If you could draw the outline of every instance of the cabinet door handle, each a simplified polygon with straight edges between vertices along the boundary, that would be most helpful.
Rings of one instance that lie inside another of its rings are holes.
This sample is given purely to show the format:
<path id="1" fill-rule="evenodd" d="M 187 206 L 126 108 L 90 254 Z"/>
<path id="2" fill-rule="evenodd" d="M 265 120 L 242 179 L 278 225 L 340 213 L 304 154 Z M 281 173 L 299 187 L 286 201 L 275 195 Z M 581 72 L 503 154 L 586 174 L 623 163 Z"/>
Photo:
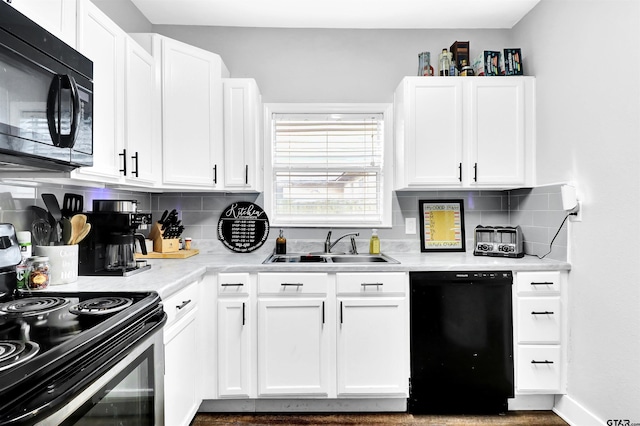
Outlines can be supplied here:
<path id="1" fill-rule="evenodd" d="M 474 163 L 474 182 L 477 182 L 477 178 L 478 174 L 477 175 L 478 167 L 477 163 Z"/>
<path id="2" fill-rule="evenodd" d="M 242 305 L 242 326 L 244 326 L 246 321 L 246 313 L 245 302 L 243 302 Z"/>
<path id="3" fill-rule="evenodd" d="M 555 362 L 547 360 L 541 361 L 533 360 L 532 359 L 531 364 L 552 364 Z"/>
<path id="4" fill-rule="evenodd" d="M 303 283 L 281 283 L 281 286 L 290 286 L 299 287 L 303 286 Z"/>
<path id="5" fill-rule="evenodd" d="M 341 300 L 340 305 L 340 324 L 343 324 L 343 303 Z"/>
<path id="6" fill-rule="evenodd" d="M 459 163 L 459 181 L 462 182 L 462 163 Z"/>
<path id="7" fill-rule="evenodd" d="M 122 153 L 118 154 L 118 156 L 123 157 L 123 168 L 121 169 L 118 170 L 123 173 L 124 176 L 127 176 L 127 168 L 126 163 L 127 165 L 126 154 L 126 149 L 123 149 Z"/>
<path id="8" fill-rule="evenodd" d="M 323 300 L 322 305 L 322 323 L 324 326 L 325 322 L 325 303 Z"/>
<path id="9" fill-rule="evenodd" d="M 552 311 L 532 311 L 531 314 L 534 315 L 552 315 L 555 313 Z"/>
<path id="10" fill-rule="evenodd" d="M 551 282 L 532 282 L 529 284 L 533 286 L 544 285 L 552 285 L 555 283 Z"/>
<path id="11" fill-rule="evenodd" d="M 245 165 L 245 184 L 248 185 L 248 178 L 249 166 L 247 165 Z"/>
<path id="12" fill-rule="evenodd" d="M 362 288 L 363 287 L 372 286 L 383 286 L 383 283 L 361 283 Z"/>
<path id="13" fill-rule="evenodd" d="M 222 283 L 221 286 L 224 287 L 241 286 L 245 285 L 242 283 Z"/>
<path id="14" fill-rule="evenodd" d="M 218 164 L 214 165 L 213 170 L 214 175 L 213 178 L 213 183 L 216 184 L 217 184 L 217 165 Z"/>
<path id="15" fill-rule="evenodd" d="M 180 310 L 187 306 L 191 302 L 190 298 L 189 300 L 184 301 L 179 305 L 176 306 L 177 309 Z"/>
<path id="16" fill-rule="evenodd" d="M 134 177 L 139 177 L 139 161 L 138 163 L 139 156 L 137 150 L 134 155 L 131 157 L 133 161 L 134 159 L 135 170 L 132 171 L 132 175 L 136 176 Z"/>

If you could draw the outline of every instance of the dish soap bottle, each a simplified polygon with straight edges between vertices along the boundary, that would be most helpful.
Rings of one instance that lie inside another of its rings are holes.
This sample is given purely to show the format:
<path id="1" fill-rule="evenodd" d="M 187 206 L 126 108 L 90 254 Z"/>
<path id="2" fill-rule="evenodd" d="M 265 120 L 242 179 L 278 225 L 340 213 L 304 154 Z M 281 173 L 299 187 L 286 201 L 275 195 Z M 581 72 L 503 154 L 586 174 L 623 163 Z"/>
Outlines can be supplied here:
<path id="1" fill-rule="evenodd" d="M 380 254 L 380 240 L 377 234 L 377 229 L 373 229 L 370 241 L 369 253 L 372 254 Z"/>
<path id="2" fill-rule="evenodd" d="M 276 240 L 276 249 L 275 253 L 278 254 L 286 254 L 286 239 L 283 234 L 283 230 L 281 228 L 279 234 L 279 235 Z"/>

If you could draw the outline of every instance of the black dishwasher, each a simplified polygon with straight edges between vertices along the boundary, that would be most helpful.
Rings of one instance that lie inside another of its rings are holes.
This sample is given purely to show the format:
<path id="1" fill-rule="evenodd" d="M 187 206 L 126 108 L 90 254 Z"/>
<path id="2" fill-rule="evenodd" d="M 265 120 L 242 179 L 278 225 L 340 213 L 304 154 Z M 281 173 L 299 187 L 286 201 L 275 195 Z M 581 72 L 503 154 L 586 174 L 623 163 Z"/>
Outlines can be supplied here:
<path id="1" fill-rule="evenodd" d="M 476 272 L 410 272 L 411 364 L 411 377 L 408 409 L 409 413 L 460 413 L 464 414 L 487 413 L 503 413 L 507 411 L 507 398 L 514 396 L 512 301 L 512 273 L 508 271 Z"/>

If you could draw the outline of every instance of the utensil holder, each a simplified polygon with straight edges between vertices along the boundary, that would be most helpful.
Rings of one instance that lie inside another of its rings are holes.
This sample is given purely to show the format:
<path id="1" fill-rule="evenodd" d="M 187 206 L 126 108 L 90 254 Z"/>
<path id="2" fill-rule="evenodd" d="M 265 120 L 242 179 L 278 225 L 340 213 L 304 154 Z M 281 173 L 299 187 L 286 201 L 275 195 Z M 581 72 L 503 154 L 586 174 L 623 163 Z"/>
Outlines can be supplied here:
<path id="1" fill-rule="evenodd" d="M 149 239 L 153 240 L 153 251 L 160 253 L 170 253 L 179 251 L 180 247 L 179 239 L 175 238 L 167 239 L 163 238 L 163 234 L 161 228 L 161 224 L 155 223 L 149 234 Z"/>
<path id="2" fill-rule="evenodd" d="M 49 258 L 50 270 L 50 285 L 56 285 L 76 282 L 78 278 L 78 258 L 79 248 L 77 244 L 74 245 L 35 246 L 35 254 L 39 256 L 46 256 Z"/>

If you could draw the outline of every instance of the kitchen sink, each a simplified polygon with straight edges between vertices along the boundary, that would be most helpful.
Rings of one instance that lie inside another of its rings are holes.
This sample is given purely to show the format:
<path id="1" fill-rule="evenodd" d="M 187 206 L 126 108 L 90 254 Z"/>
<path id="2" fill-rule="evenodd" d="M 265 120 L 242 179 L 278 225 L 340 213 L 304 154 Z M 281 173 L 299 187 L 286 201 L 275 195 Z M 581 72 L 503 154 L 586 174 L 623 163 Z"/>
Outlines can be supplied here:
<path id="1" fill-rule="evenodd" d="M 272 254 L 262 263 L 325 263 L 328 261 L 326 257 L 320 255 L 302 254 Z"/>
<path id="2" fill-rule="evenodd" d="M 347 264 L 352 263 L 356 264 L 367 263 L 387 263 L 396 264 L 401 263 L 396 260 L 384 254 L 375 255 L 365 254 L 336 254 L 328 253 L 314 254 L 271 254 L 262 264 L 281 263 L 338 263 Z"/>
<path id="3" fill-rule="evenodd" d="M 399 263 L 393 259 L 386 256 L 380 255 L 337 255 L 331 257 L 332 262 L 337 263 L 375 263 L 379 262 L 384 263 Z"/>

